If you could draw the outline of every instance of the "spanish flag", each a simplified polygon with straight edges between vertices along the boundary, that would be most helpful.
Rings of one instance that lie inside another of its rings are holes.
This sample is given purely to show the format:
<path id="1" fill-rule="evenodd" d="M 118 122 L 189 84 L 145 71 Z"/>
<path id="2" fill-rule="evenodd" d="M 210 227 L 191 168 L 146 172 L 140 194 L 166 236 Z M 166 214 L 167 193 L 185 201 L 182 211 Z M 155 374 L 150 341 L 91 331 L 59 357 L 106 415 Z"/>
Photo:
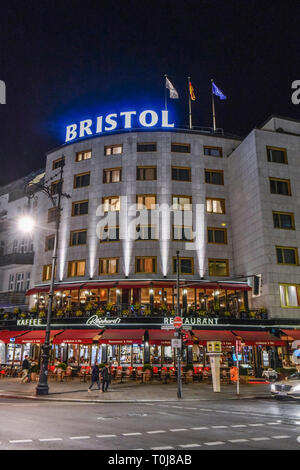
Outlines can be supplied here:
<path id="1" fill-rule="evenodd" d="M 189 87 L 190 99 L 193 101 L 197 100 L 196 99 L 194 92 L 193 86 L 192 85 L 190 80 L 189 82 Z"/>

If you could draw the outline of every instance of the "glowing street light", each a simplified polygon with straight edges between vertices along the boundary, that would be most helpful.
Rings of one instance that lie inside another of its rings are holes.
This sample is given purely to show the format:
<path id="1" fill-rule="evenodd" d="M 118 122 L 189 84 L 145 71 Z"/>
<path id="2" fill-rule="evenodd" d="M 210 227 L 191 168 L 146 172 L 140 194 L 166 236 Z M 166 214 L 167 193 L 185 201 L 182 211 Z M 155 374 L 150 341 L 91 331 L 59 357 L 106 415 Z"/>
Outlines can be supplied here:
<path id="1" fill-rule="evenodd" d="M 31 233 L 33 230 L 35 226 L 35 221 L 31 216 L 25 215 L 20 218 L 18 222 L 18 227 L 20 231 L 27 233 Z"/>

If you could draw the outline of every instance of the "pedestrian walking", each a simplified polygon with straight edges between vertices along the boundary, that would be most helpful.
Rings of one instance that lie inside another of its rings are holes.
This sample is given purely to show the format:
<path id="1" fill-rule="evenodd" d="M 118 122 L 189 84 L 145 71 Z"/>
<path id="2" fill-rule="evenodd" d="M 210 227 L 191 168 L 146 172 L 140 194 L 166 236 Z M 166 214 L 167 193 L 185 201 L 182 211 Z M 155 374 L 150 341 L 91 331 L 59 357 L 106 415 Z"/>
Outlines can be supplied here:
<path id="1" fill-rule="evenodd" d="M 88 389 L 88 392 L 91 392 L 91 390 L 94 384 L 96 383 L 98 387 L 98 390 L 101 391 L 100 385 L 99 374 L 99 367 L 97 362 L 96 361 L 92 369 L 91 380 L 91 384 Z"/>
<path id="2" fill-rule="evenodd" d="M 105 364 L 101 371 L 102 381 L 102 392 L 108 391 L 107 390 L 109 385 L 110 377 L 110 372 L 108 366 L 108 364 Z"/>
<path id="3" fill-rule="evenodd" d="M 21 383 L 26 383 L 24 382 L 28 381 L 28 375 L 30 367 L 29 361 L 28 359 L 28 355 L 25 355 L 25 357 L 22 363 L 22 374 Z"/>

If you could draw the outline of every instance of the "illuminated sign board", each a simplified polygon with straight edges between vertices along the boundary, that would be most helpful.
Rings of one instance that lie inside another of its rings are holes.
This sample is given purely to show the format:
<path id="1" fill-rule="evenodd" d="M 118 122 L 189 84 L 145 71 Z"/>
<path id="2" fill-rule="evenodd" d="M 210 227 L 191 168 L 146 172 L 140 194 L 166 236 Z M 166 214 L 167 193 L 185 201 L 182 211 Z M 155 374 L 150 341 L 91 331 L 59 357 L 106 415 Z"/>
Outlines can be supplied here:
<path id="1" fill-rule="evenodd" d="M 94 119 L 87 119 L 70 125 L 66 127 L 66 133 L 65 142 L 69 142 L 76 139 L 100 134 L 120 129 L 131 129 L 140 126 L 146 128 L 160 127 L 163 128 L 173 128 L 175 124 L 169 122 L 169 110 L 163 110 L 159 112 L 152 110 L 145 110 L 137 114 L 137 111 L 131 111 L 108 114 L 105 116 L 98 116 Z"/>

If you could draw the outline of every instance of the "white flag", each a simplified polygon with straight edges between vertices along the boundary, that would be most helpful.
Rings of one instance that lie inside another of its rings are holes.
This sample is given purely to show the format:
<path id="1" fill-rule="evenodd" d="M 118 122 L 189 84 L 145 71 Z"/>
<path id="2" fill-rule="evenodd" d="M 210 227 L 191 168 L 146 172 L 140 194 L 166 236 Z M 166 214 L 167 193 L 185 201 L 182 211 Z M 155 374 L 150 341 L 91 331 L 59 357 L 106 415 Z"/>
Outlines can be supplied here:
<path id="1" fill-rule="evenodd" d="M 170 98 L 173 99 L 178 99 L 179 97 L 178 93 L 168 78 L 166 76 L 166 88 L 169 89 L 170 93 Z"/>

